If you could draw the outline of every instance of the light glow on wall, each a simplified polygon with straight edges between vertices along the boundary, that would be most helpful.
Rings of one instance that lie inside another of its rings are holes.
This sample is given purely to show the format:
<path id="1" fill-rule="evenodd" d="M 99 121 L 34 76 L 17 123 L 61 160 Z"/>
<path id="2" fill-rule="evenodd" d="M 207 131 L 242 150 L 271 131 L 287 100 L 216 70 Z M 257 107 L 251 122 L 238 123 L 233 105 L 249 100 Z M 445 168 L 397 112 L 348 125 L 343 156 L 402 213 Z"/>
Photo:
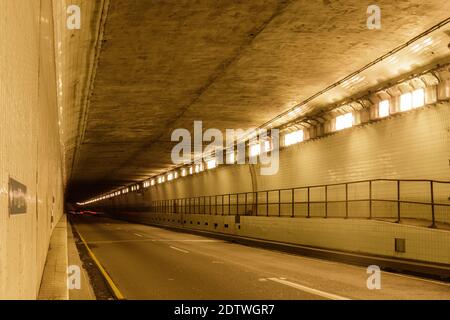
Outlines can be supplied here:
<path id="1" fill-rule="evenodd" d="M 336 117 L 336 131 L 341 130 L 352 127 L 353 125 L 353 114 L 351 113 L 347 113 Z"/>
<path id="2" fill-rule="evenodd" d="M 286 134 L 284 137 L 284 142 L 285 146 L 288 146 L 302 142 L 304 139 L 304 134 L 303 130 L 299 130 Z"/>
<path id="3" fill-rule="evenodd" d="M 175 178 L 174 177 L 173 173 L 169 173 L 167 177 L 168 182 L 169 181 L 171 181 Z"/>

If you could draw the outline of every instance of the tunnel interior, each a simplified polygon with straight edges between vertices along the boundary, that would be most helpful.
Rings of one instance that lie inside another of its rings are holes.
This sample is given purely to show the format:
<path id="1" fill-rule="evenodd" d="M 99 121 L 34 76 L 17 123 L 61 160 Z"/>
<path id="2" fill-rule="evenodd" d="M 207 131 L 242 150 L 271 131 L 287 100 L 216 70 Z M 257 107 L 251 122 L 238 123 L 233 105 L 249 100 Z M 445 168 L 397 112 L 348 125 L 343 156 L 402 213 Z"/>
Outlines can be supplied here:
<path id="1" fill-rule="evenodd" d="M 254 268 L 278 268 L 272 261 L 279 258 L 287 266 L 301 264 L 307 270 L 318 266 L 273 252 L 264 254 L 240 246 L 231 251 L 221 240 L 261 247 L 261 241 L 285 253 L 290 245 L 300 257 L 310 255 L 350 262 L 350 255 L 359 256 L 361 265 L 375 258 L 384 268 L 408 270 L 443 280 L 450 275 L 450 2 L 431 1 L 360 1 L 208 1 L 196 2 L 105 0 L 98 1 L 76 0 L 70 1 L 44 0 L 35 1 L 0 1 L 1 22 L 0 135 L 0 298 L 35 299 L 40 293 L 53 237 L 58 235 L 61 220 L 79 236 L 78 242 L 97 245 L 95 252 L 115 281 L 123 275 L 122 267 L 107 264 L 128 251 L 119 246 L 113 250 L 101 247 L 108 241 L 132 241 L 145 254 L 171 263 L 167 270 L 178 261 L 155 244 L 139 247 L 138 240 L 165 238 L 196 243 L 187 248 L 170 242 L 172 253 L 189 255 L 204 249 L 216 266 L 229 267 L 203 243 L 207 243 L 234 262 L 239 252 L 262 262 Z M 189 298 L 189 294 L 170 295 L 179 288 L 172 284 L 159 296 L 133 286 L 133 281 L 116 286 L 132 298 Z M 261 284 L 286 285 L 288 280 L 261 276 Z M 312 298 L 271 288 L 281 296 L 294 299 Z M 210 271 L 210 289 L 220 290 L 214 271 Z M 129 256 L 138 269 L 144 267 L 136 256 Z M 342 298 L 337 294 L 320 294 L 321 298 Z M 439 296 L 440 291 L 429 288 L 429 297 Z M 172 275 L 162 275 L 170 280 L 179 276 L 175 268 Z M 362 298 L 380 298 L 373 294 L 361 293 Z M 217 297 L 227 299 L 235 296 L 220 293 Z M 195 261 L 185 268 L 199 268 Z M 187 232 L 187 240 L 175 232 Z M 230 283 L 225 286 L 232 292 L 236 289 Z M 247 286 L 259 292 L 255 283 Z M 194 298 L 212 298 L 199 294 Z M 112 289 L 112 296 L 122 296 Z"/>

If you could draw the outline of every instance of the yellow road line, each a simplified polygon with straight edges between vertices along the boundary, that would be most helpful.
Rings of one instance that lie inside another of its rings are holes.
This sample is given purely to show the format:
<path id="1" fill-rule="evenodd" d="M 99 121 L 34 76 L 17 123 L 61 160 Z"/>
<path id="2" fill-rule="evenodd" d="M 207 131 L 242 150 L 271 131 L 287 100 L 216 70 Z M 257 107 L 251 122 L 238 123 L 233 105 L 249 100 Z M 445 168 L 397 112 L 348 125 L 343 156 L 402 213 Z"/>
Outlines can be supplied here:
<path id="1" fill-rule="evenodd" d="M 124 300 L 126 299 L 122 293 L 120 291 L 109 275 L 103 267 L 90 248 L 87 243 L 78 230 L 75 225 L 74 223 L 73 226 L 78 235 L 85 246 L 91 257 L 94 261 L 110 287 L 113 292 L 114 296 L 119 300 Z"/>

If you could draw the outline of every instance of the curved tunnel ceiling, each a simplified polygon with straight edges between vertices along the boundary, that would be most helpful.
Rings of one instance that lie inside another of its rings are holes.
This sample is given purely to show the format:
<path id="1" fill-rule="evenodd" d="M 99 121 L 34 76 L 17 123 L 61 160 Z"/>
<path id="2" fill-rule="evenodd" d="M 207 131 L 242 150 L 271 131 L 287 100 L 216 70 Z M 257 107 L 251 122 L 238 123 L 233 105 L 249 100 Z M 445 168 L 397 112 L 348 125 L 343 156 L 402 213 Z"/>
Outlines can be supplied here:
<path id="1" fill-rule="evenodd" d="M 96 59 L 95 75 L 84 117 L 79 117 L 78 143 L 74 151 L 74 161 L 68 166 L 69 190 L 76 195 L 76 200 L 147 178 L 171 167 L 170 153 L 173 143 L 169 141 L 172 131 L 177 128 L 192 128 L 194 120 L 202 120 L 205 127 L 222 129 L 257 127 L 289 109 L 448 18 L 450 3 L 436 0 L 426 1 L 378 1 L 382 11 L 382 30 L 368 30 L 366 25 L 368 1 L 355 0 L 339 1 L 204 1 L 198 2 L 182 1 L 170 2 L 110 0 L 106 8 L 104 30 L 99 25 L 97 31 L 101 33 L 101 49 Z M 393 74 L 440 59 L 450 39 L 444 28 L 439 30 L 440 48 L 424 51 L 417 55 L 406 55 L 408 66 L 393 63 Z M 353 91 L 385 81 L 386 65 L 359 86 L 354 86 Z M 352 89 L 344 87 L 330 101 L 341 99 Z"/>

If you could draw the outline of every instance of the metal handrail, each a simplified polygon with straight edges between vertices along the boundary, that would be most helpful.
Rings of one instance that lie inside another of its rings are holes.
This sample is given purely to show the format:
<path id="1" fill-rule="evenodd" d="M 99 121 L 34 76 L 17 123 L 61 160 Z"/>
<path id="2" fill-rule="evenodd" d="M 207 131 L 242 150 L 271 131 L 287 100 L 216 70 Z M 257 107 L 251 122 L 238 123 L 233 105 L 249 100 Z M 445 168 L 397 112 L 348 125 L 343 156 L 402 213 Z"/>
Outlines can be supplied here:
<path id="1" fill-rule="evenodd" d="M 435 207 L 449 207 L 450 203 L 443 203 L 435 202 L 435 184 L 450 184 L 450 181 L 446 181 L 423 179 L 373 179 L 371 180 L 362 180 L 340 183 L 324 184 L 290 188 L 273 189 L 249 192 L 232 193 L 162 200 L 157 200 L 151 201 L 150 212 L 174 213 L 218 215 L 220 207 L 220 215 L 241 215 L 241 208 L 244 207 L 244 215 L 250 214 L 260 215 L 260 206 L 265 206 L 265 216 L 270 216 L 270 207 L 278 205 L 278 216 L 282 216 L 282 208 L 287 205 L 291 206 L 291 217 L 296 217 L 296 205 L 307 205 L 307 218 L 311 218 L 311 205 L 318 204 L 325 204 L 323 218 L 330 218 L 329 209 L 329 204 L 345 203 L 345 218 L 349 218 L 349 204 L 356 202 L 369 202 L 369 219 L 373 219 L 373 203 L 380 202 L 397 203 L 397 218 L 396 222 L 399 223 L 402 216 L 402 204 L 426 205 L 431 207 L 431 228 L 436 228 Z M 401 185 L 408 182 L 414 182 L 429 183 L 429 202 L 408 200 L 402 200 L 402 190 Z M 395 182 L 396 186 L 395 199 L 381 199 L 373 197 L 373 185 L 378 182 Z M 368 198 L 349 199 L 349 185 L 368 183 Z M 345 187 L 345 199 L 341 200 L 330 200 L 329 197 L 330 188 L 337 187 Z M 311 200 L 311 189 L 324 188 L 324 200 Z M 306 201 L 297 201 L 295 191 L 306 190 L 307 194 Z M 290 190 L 290 201 L 281 201 L 282 193 Z M 269 194 L 276 193 L 279 201 L 273 202 L 269 202 Z M 260 203 L 260 195 L 265 195 L 265 201 Z M 231 207 L 236 209 L 235 214 Z M 241 202 L 242 197 L 245 201 Z"/>

